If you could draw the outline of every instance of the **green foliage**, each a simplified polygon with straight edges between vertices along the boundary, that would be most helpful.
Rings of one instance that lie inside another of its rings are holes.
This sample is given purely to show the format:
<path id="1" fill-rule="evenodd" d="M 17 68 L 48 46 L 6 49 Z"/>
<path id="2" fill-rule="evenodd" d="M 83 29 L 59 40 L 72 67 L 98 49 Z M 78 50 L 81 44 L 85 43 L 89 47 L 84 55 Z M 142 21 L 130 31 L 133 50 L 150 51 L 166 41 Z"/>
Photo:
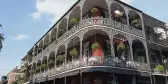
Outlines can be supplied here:
<path id="1" fill-rule="evenodd" d="M 124 44 L 122 43 L 124 42 L 120 42 L 117 46 L 117 51 L 122 50 L 124 50 L 126 48 Z"/>
<path id="2" fill-rule="evenodd" d="M 131 21 L 131 25 L 134 25 L 138 23 L 138 21 L 139 20 L 135 19 Z"/>
<path id="3" fill-rule="evenodd" d="M 94 50 L 100 47 L 99 43 L 95 42 L 96 43 L 92 44 L 92 49 Z"/>
<path id="4" fill-rule="evenodd" d="M 98 12 L 98 9 L 95 7 L 91 9 L 92 14 L 94 12 Z"/>
<path id="5" fill-rule="evenodd" d="M 81 18 L 72 18 L 70 21 L 71 24 L 75 24 L 79 23 L 80 19 Z"/>
<path id="6" fill-rule="evenodd" d="M 65 57 L 64 55 L 58 55 L 56 60 L 59 61 L 64 61 Z"/>
<path id="7" fill-rule="evenodd" d="M 163 72 L 164 70 L 164 66 L 162 65 L 157 65 L 155 68 L 156 71 Z"/>
<path id="8" fill-rule="evenodd" d="M 77 56 L 78 54 L 78 52 L 76 48 L 74 48 L 70 51 L 70 55 L 73 56 Z"/>
<path id="9" fill-rule="evenodd" d="M 4 39 L 4 34 L 0 33 L 0 52 L 3 46 L 2 43 L 3 42 L 5 38 Z M 1 27 L 2 27 L 2 26 L 1 25 Z"/>
<path id="10" fill-rule="evenodd" d="M 40 70 L 40 66 L 37 66 L 36 69 L 38 72 Z"/>
<path id="11" fill-rule="evenodd" d="M 45 63 L 41 65 L 42 70 L 43 69 L 47 67 L 47 65 Z"/>

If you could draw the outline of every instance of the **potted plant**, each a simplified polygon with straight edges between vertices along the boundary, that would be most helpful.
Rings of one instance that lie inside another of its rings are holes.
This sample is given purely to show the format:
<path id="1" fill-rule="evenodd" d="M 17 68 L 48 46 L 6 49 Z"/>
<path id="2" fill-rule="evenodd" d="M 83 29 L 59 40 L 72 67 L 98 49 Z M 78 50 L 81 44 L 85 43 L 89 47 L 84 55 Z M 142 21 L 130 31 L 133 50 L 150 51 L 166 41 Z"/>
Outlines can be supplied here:
<path id="1" fill-rule="evenodd" d="M 162 65 L 157 65 L 154 70 L 154 71 L 162 73 L 163 71 L 164 73 L 164 66 Z"/>
<path id="2" fill-rule="evenodd" d="M 76 57 L 78 54 L 78 52 L 76 48 L 74 48 L 70 51 L 70 55 Z"/>
<path id="3" fill-rule="evenodd" d="M 99 43 L 97 42 L 96 42 L 92 44 L 92 49 L 94 50 L 100 47 Z"/>

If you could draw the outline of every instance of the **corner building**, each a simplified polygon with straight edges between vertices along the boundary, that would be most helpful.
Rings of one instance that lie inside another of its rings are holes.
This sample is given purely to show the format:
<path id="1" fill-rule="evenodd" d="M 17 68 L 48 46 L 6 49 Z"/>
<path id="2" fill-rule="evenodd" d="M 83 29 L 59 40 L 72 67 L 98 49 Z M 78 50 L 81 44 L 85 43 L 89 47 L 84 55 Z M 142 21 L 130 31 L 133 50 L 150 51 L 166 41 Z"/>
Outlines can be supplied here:
<path id="1" fill-rule="evenodd" d="M 62 18 L 55 23 L 52 27 L 30 50 L 27 54 L 22 61 L 27 61 L 27 68 L 25 72 L 27 81 L 33 81 L 34 84 L 167 84 L 167 75 L 168 67 L 167 63 L 168 55 L 168 29 L 165 23 L 152 17 L 133 7 L 120 1 L 116 0 L 78 0 L 62 17 Z"/>

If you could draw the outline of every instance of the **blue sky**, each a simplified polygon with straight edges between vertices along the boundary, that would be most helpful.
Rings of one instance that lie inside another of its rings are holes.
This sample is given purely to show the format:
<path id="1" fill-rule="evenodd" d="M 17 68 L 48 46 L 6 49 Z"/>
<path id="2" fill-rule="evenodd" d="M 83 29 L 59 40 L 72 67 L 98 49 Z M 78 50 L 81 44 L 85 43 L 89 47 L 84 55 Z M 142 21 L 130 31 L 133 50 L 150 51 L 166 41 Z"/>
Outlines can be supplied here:
<path id="1" fill-rule="evenodd" d="M 1 0 L 0 5 L 0 22 L 3 26 L 3 27 L 0 31 L 0 32 L 5 34 L 5 38 L 6 38 L 3 45 L 4 46 L 1 52 L 0 53 L 0 77 L 3 75 L 7 74 L 11 69 L 19 65 L 20 65 L 21 59 L 34 44 L 37 40 L 38 41 L 41 36 L 49 29 L 51 25 L 57 21 L 67 10 L 76 0 L 25 0 L 14 0 L 16 1 L 8 0 Z M 168 13 L 167 8 L 168 10 L 168 1 L 166 0 L 160 0 L 162 1 L 156 0 L 126 0 L 126 2 L 139 9 L 150 15 L 159 19 L 165 22 L 168 22 L 168 16 L 167 18 Z"/>

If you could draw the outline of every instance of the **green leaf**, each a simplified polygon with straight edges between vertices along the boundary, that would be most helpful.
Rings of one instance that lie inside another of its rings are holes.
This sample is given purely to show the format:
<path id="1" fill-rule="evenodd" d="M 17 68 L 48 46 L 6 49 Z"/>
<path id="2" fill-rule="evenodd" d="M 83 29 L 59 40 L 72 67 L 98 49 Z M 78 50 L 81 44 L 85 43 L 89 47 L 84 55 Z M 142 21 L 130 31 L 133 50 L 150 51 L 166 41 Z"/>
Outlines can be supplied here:
<path id="1" fill-rule="evenodd" d="M 78 52 L 76 48 L 74 48 L 70 51 L 70 55 L 73 56 L 77 56 L 78 54 Z"/>
<path id="2" fill-rule="evenodd" d="M 99 43 L 95 42 L 96 43 L 92 44 L 92 49 L 94 50 L 100 47 Z"/>

